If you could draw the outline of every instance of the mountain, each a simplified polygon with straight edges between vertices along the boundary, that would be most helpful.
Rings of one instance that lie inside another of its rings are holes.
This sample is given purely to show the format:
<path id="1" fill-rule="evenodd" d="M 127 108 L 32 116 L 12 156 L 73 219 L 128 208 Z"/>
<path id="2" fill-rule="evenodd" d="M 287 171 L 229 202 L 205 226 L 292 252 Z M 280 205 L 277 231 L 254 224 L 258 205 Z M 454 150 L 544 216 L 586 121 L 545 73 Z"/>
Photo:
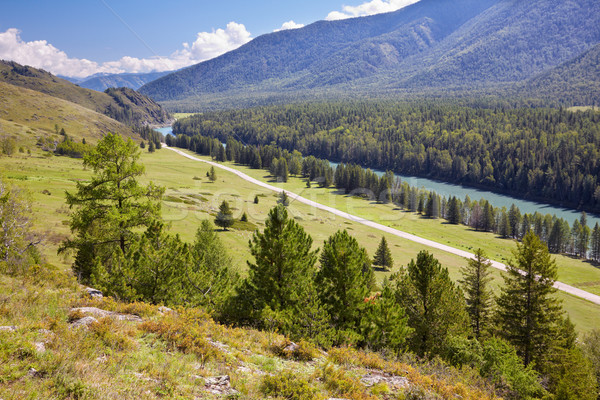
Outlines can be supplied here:
<path id="1" fill-rule="evenodd" d="M 535 77 L 531 79 L 524 85 L 523 90 L 526 92 L 541 98 L 546 97 L 552 97 L 560 101 L 565 93 L 569 93 L 571 97 L 575 97 L 578 104 L 587 105 L 600 105 L 600 44 L 599 44 L 572 60 Z"/>
<path id="2" fill-rule="evenodd" d="M 0 81 L 17 86 L 33 90 L 61 99 L 74 103 L 94 111 L 108 116 L 128 125 L 163 124 L 170 122 L 170 116 L 161 106 L 146 96 L 137 93 L 133 94 L 131 89 L 124 88 L 112 90 L 108 93 L 99 92 L 77 86 L 77 85 L 53 75 L 48 72 L 28 66 L 24 66 L 13 62 L 0 60 Z"/>
<path id="3" fill-rule="evenodd" d="M 98 91 L 103 91 L 111 87 L 115 88 L 122 87 L 130 88 L 136 90 L 145 84 L 171 73 L 173 71 L 167 71 L 163 72 L 139 73 L 137 74 L 133 73 L 115 74 L 95 76 L 87 78 L 76 83 L 80 86 L 86 88 Z"/>
<path id="4" fill-rule="evenodd" d="M 139 91 L 169 106 L 196 105 L 200 108 L 218 102 L 232 106 L 244 101 L 248 104 L 268 102 L 278 97 L 296 98 L 322 96 L 348 96 L 432 91 L 443 92 L 448 88 L 457 88 L 463 91 L 522 82 L 575 58 L 600 42 L 600 8 L 595 0 L 534 0 L 526 2 L 515 0 L 423 0 L 395 12 L 338 21 L 320 21 L 299 29 L 277 32 L 261 36 L 233 51 L 216 58 L 167 75 L 143 86 Z"/>

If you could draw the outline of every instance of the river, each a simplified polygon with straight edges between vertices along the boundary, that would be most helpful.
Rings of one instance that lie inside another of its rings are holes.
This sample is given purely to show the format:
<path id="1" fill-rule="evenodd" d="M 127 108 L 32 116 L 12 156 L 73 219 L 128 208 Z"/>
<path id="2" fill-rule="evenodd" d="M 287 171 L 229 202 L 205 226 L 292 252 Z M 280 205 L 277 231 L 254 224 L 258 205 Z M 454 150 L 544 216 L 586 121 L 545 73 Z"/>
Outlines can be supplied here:
<path id="1" fill-rule="evenodd" d="M 434 191 L 439 195 L 447 197 L 455 196 L 463 200 L 467 195 L 473 200 L 486 199 L 495 207 L 506 207 L 507 211 L 513 203 L 520 209 L 521 213 L 534 214 L 536 211 L 542 214 L 548 214 L 555 215 L 559 218 L 563 218 L 572 224 L 574 220 L 580 218 L 581 212 L 576 210 L 563 208 L 543 203 L 534 202 L 492 192 L 459 185 L 446 183 L 425 178 L 395 174 L 398 177 L 403 181 L 414 187 L 422 188 L 429 191 Z M 588 225 L 592 228 L 596 223 L 600 223 L 600 217 L 595 215 L 587 214 Z M 154 129 L 166 135 L 172 134 L 171 126 Z M 384 171 L 376 170 L 372 171 L 379 175 L 384 174 Z M 335 167 L 338 163 L 330 162 L 331 165 Z"/>

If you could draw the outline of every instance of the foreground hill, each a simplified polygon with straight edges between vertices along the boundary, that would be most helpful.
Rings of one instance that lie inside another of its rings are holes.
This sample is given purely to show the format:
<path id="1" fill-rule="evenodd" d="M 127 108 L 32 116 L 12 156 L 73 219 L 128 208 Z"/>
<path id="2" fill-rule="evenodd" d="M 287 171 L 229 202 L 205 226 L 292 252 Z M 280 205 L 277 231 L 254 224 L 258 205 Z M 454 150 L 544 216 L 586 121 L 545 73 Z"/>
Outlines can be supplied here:
<path id="1" fill-rule="evenodd" d="M 97 76 L 78 82 L 78 85 L 82 87 L 98 91 L 104 91 L 109 88 L 118 88 L 123 87 L 136 90 L 145 84 L 166 75 L 172 71 L 167 71 L 163 72 L 140 73 L 136 74 L 132 73 L 116 74 Z"/>
<path id="2" fill-rule="evenodd" d="M 168 113 L 159 105 L 151 99 L 126 88 L 112 90 L 108 93 L 103 93 L 80 87 L 66 80 L 57 77 L 45 71 L 31 67 L 0 60 L 0 81 L 17 86 L 33 90 L 64 100 L 74 103 L 86 108 L 115 119 L 128 125 L 165 124 L 171 119 Z"/>
<path id="3" fill-rule="evenodd" d="M 600 10 L 594 0 L 561 1 L 557 0 L 538 0 L 527 2 L 508 0 L 458 0 L 423 0 L 415 4 L 395 12 L 339 21 L 320 21 L 303 28 L 264 35 L 233 51 L 219 57 L 173 73 L 144 85 L 140 92 L 171 105 L 206 105 L 211 102 L 232 100 L 237 105 L 271 101 L 279 96 L 288 99 L 311 96 L 332 97 L 365 94 L 439 92 L 442 88 L 455 87 L 463 91 L 521 82 L 577 57 L 600 41 Z"/>

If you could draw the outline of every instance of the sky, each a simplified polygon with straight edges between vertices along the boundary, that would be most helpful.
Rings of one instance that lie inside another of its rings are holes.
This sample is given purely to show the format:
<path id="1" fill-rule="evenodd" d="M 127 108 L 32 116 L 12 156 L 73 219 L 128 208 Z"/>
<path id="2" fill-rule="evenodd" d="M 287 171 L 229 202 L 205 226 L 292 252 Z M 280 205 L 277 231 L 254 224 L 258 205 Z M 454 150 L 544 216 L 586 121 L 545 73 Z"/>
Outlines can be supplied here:
<path id="1" fill-rule="evenodd" d="M 161 0 L 4 0 L 0 12 L 0 58 L 44 69 L 58 75 L 81 78 L 98 73 L 136 73 L 174 70 L 213 58 L 236 48 L 261 35 L 284 29 L 297 29 L 319 20 L 333 20 L 357 17 L 398 10 L 420 0 L 304 0 L 300 1 L 272 0 Z"/>

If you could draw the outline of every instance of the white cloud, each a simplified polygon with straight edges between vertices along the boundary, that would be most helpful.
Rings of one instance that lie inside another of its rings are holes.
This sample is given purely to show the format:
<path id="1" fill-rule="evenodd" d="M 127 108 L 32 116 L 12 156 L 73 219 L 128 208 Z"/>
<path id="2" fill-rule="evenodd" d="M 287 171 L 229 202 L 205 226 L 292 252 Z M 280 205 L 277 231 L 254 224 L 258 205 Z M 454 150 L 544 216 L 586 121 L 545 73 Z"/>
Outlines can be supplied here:
<path id="1" fill-rule="evenodd" d="M 242 24 L 230 22 L 225 29 L 218 29 L 211 32 L 199 32 L 193 44 L 183 43 L 183 48 L 174 52 L 167 57 L 136 58 L 127 56 L 115 61 L 99 63 L 85 59 L 69 58 L 65 52 L 58 49 L 51 44 L 44 40 L 27 42 L 22 40 L 19 29 L 11 28 L 4 32 L 0 32 L 0 59 L 9 60 L 47 70 L 55 74 L 73 77 L 85 77 L 97 73 L 137 73 L 174 70 L 216 57 L 224 53 L 235 49 L 251 40 L 251 35 Z"/>
<path id="2" fill-rule="evenodd" d="M 284 22 L 280 28 L 273 31 L 276 32 L 284 30 L 296 29 L 304 27 L 306 25 L 297 23 L 292 20 L 286 22 Z"/>
<path id="3" fill-rule="evenodd" d="M 395 11 L 415 3 L 420 0 L 372 0 L 356 6 L 343 6 L 342 11 L 332 11 L 327 15 L 326 20 L 337 20 L 349 18 L 358 17 L 382 13 Z"/>

